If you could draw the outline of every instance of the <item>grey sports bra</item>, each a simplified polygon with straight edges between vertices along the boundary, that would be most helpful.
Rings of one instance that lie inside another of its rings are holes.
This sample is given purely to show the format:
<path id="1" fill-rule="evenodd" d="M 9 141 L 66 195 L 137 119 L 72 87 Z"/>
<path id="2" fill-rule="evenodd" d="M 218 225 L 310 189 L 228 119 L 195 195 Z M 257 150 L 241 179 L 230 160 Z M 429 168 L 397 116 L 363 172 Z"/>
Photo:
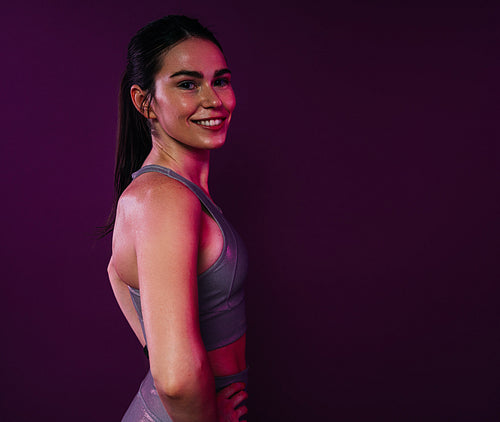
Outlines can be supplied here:
<path id="1" fill-rule="evenodd" d="M 170 169 L 157 165 L 147 165 L 131 175 L 134 179 L 142 174 L 149 172 L 157 172 L 181 182 L 194 193 L 220 228 L 223 238 L 223 248 L 221 254 L 213 265 L 198 276 L 198 291 L 200 331 L 206 350 L 212 350 L 230 344 L 242 336 L 246 330 L 245 306 L 244 297 L 244 281 L 247 269 L 247 256 L 245 247 L 241 239 L 224 217 L 221 210 L 216 206 L 200 187 L 176 173 Z M 141 323 L 142 329 L 145 337 L 139 290 L 129 287 L 130 293 Z"/>

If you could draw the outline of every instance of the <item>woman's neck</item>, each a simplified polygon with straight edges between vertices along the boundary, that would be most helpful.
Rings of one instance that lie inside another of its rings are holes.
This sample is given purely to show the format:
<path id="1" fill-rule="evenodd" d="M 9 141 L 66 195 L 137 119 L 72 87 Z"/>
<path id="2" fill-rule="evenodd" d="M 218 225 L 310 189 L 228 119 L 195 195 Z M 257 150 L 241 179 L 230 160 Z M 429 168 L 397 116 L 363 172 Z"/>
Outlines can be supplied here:
<path id="1" fill-rule="evenodd" d="M 157 141 L 153 137 L 152 144 L 152 148 L 143 165 L 147 165 L 154 164 L 169 168 L 197 185 L 203 189 L 209 195 L 208 184 L 210 151 L 191 148 L 179 143 L 171 143 L 167 146 L 162 142 Z"/>

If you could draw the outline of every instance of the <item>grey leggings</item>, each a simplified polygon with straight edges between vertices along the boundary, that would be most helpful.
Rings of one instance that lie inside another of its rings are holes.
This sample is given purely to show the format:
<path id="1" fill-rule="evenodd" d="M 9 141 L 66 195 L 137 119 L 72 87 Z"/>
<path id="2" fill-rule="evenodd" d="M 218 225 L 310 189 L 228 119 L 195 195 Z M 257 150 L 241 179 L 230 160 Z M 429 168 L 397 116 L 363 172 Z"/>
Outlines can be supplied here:
<path id="1" fill-rule="evenodd" d="M 150 370 L 142 382 L 139 390 L 122 419 L 122 422 L 172 422 L 163 405 L 156 390 Z M 248 376 L 248 368 L 234 375 L 219 377 L 215 377 L 215 382 L 216 390 L 218 391 L 232 383 L 237 382 L 244 382 L 247 386 Z"/>

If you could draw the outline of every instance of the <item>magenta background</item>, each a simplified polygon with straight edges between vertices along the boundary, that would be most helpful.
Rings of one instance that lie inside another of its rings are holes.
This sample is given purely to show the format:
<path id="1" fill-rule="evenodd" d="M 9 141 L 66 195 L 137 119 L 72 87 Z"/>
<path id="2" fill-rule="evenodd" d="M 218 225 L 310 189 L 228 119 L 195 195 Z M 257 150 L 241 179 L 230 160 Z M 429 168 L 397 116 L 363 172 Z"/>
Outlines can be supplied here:
<path id="1" fill-rule="evenodd" d="M 105 221 L 111 204 L 118 81 L 124 67 L 127 41 L 143 24 L 170 12 L 196 16 L 218 34 L 233 71 L 238 104 L 226 146 L 214 155 L 210 190 L 247 242 L 251 261 L 248 285 L 248 358 L 251 368 L 251 421 L 491 421 L 500 418 L 499 390 L 498 181 L 498 91 L 499 10 L 482 2 L 469 2 L 475 6 L 373 6 L 371 2 L 291 2 L 284 8 L 274 1 L 232 2 L 183 1 L 103 2 L 14 2 L 2 7 L 1 123 L 2 195 L 2 351 L 0 407 L 2 421 L 116 421 L 122 416 L 147 368 L 142 352 L 115 303 L 105 274 L 111 240 L 95 241 L 94 228 Z"/>

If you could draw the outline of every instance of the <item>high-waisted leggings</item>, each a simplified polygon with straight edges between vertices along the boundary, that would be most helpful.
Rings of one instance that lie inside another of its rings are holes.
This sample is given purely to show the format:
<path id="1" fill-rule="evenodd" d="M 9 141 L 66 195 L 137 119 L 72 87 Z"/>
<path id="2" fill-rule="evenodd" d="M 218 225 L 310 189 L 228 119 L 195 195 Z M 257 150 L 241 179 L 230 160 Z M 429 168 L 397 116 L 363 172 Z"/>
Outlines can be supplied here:
<path id="1" fill-rule="evenodd" d="M 122 419 L 122 422 L 172 422 L 161 401 L 155 387 L 151 371 L 149 371 L 142 382 L 139 390 Z M 247 386 L 248 376 L 248 368 L 234 375 L 219 377 L 215 377 L 215 382 L 216 390 L 218 391 L 232 383 L 237 382 L 244 382 Z"/>

